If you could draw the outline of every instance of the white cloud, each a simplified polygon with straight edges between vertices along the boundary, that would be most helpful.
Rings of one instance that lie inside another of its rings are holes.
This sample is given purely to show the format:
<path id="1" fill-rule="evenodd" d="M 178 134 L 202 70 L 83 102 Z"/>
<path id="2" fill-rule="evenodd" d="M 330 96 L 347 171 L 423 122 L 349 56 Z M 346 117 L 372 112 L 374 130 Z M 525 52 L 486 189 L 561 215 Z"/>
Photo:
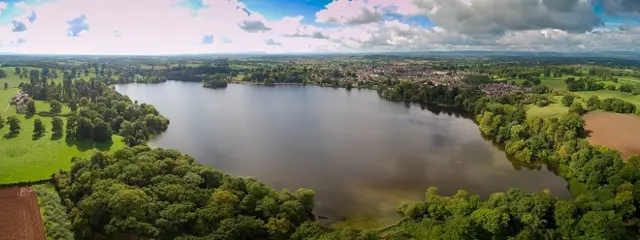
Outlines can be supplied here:
<path id="1" fill-rule="evenodd" d="M 324 22 L 348 24 L 365 24 L 379 21 L 383 17 L 383 13 L 381 9 L 365 0 L 336 0 L 326 5 L 324 9 L 316 13 L 316 20 L 319 22 Z"/>
<path id="2" fill-rule="evenodd" d="M 598 27 L 600 23 L 587 9 L 592 0 L 345 0 L 335 0 L 311 17 L 320 22 L 335 24 L 312 25 L 303 23 L 304 16 L 290 16 L 275 20 L 265 18 L 260 12 L 253 11 L 237 0 L 203 0 L 203 8 L 194 10 L 179 6 L 178 0 L 112 0 L 108 1 L 86 0 L 59 0 L 53 3 L 36 5 L 16 4 L 24 10 L 24 14 L 14 18 L 26 25 L 27 30 L 22 32 L 12 32 L 12 25 L 0 25 L 0 52 L 43 53 L 143 54 L 205 53 L 216 52 L 308 52 L 328 51 L 333 52 L 372 51 L 484 50 L 627 50 L 640 49 L 640 28 L 624 25 L 606 28 Z M 90 27 L 73 38 L 67 37 L 68 21 L 83 15 Z M 406 16 L 421 15 L 429 17 L 438 27 L 424 27 L 406 22 L 401 18 L 389 18 L 389 13 Z M 26 19 L 33 10 L 39 19 L 32 23 Z M 210 36 L 215 40 L 210 44 L 203 44 L 204 36 Z M 0 3 L 1 11 L 6 11 L 7 5 Z M 617 0 L 622 7 L 625 0 Z"/>

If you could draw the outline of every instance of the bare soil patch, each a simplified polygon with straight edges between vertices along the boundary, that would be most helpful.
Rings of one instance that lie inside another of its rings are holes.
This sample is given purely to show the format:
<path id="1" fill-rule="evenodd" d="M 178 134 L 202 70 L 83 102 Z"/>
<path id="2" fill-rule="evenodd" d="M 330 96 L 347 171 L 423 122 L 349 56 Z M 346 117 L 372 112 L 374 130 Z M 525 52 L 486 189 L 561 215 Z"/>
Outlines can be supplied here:
<path id="1" fill-rule="evenodd" d="M 626 159 L 630 156 L 640 154 L 640 117 L 634 115 L 605 112 L 592 112 L 583 116 L 585 123 L 585 129 L 589 135 L 588 139 L 591 144 L 604 146 L 621 152 L 622 157 Z"/>
<path id="2" fill-rule="evenodd" d="M 38 205 L 35 191 L 30 187 L 12 187 L 8 188 L 0 189 L 0 239 L 5 240 L 45 240 L 44 228 L 40 212 Z"/>

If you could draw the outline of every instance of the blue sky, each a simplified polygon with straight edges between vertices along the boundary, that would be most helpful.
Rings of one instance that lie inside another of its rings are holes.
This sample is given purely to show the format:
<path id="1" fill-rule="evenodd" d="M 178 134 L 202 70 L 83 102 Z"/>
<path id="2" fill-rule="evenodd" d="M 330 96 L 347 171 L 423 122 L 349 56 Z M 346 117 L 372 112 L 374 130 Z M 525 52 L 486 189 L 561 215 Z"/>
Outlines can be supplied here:
<path id="1" fill-rule="evenodd" d="M 522 50 L 531 51 L 554 50 L 562 51 L 607 50 L 637 51 L 640 40 L 640 1 L 634 0 L 368 0 L 0 0 L 0 52 L 33 53 L 143 54 L 203 53 L 256 51 L 267 52 L 370 52 L 393 51 L 466 50 Z"/>

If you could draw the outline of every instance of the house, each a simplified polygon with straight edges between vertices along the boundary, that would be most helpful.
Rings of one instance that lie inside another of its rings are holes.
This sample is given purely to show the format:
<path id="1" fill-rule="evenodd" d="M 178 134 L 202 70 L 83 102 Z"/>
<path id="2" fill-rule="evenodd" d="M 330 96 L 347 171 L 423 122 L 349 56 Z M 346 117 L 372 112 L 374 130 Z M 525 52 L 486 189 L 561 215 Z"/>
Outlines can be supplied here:
<path id="1" fill-rule="evenodd" d="M 21 113 L 25 104 L 29 101 L 29 96 L 23 93 L 18 93 L 12 97 L 10 104 L 13 105 L 17 106 L 16 107 L 17 112 Z"/>

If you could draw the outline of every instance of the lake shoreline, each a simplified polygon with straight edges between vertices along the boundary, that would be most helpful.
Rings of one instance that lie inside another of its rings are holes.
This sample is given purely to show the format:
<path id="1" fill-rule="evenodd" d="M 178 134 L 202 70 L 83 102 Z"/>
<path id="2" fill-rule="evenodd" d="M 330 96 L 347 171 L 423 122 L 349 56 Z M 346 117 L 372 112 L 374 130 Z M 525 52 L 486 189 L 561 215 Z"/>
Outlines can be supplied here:
<path id="1" fill-rule="evenodd" d="M 161 84 L 140 84 L 115 86 L 119 91 L 138 101 L 153 104 L 172 121 L 170 128 L 150 141 L 150 146 L 178 149 L 192 156 L 201 164 L 210 166 L 232 175 L 252 176 L 277 189 L 295 189 L 301 187 L 313 189 L 317 194 L 316 216 L 325 216 L 334 224 L 377 214 L 382 219 L 392 217 L 397 220 L 396 208 L 400 202 L 421 200 L 429 187 L 437 185 L 445 195 L 454 194 L 459 188 L 484 197 L 516 186 L 528 192 L 540 191 L 547 188 L 559 196 L 569 195 L 565 180 L 544 168 L 530 169 L 508 159 L 505 154 L 481 136 L 477 123 L 454 108 L 434 105 L 404 104 L 382 98 L 377 92 L 369 89 L 365 91 L 335 91 L 319 86 L 274 88 L 257 84 L 231 84 L 223 91 L 208 91 L 197 82 L 171 81 Z M 203 102 L 207 103 L 198 108 L 189 108 Z M 367 225 L 372 223 L 362 221 L 354 224 Z M 280 84 L 288 86 L 302 86 L 302 84 Z"/>

